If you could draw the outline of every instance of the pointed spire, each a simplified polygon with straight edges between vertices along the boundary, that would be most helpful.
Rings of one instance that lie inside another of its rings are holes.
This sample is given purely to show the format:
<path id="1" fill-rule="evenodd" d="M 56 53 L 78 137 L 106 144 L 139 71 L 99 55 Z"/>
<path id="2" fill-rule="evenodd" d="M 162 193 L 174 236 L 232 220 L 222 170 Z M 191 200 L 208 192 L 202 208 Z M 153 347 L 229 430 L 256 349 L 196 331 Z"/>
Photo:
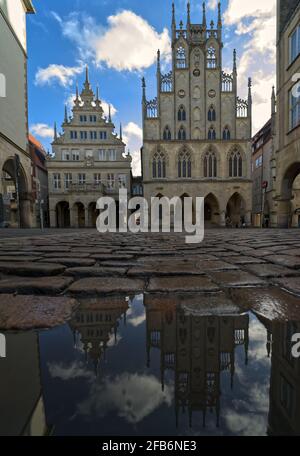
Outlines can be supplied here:
<path id="1" fill-rule="evenodd" d="M 86 66 L 86 73 L 84 87 L 86 91 L 90 90 L 89 74 L 89 69 L 87 64 Z"/>
<path id="2" fill-rule="evenodd" d="M 123 138 L 122 127 L 122 123 L 120 123 L 120 137 L 121 141 Z"/>
<path id="3" fill-rule="evenodd" d="M 146 84 L 144 76 L 142 79 L 142 83 L 143 97 L 143 101 L 146 101 Z"/>
<path id="4" fill-rule="evenodd" d="M 58 139 L 57 138 L 57 125 L 55 121 L 54 123 L 54 140 Z"/>
<path id="5" fill-rule="evenodd" d="M 65 123 L 68 123 L 68 117 L 67 106 L 65 103 L 65 107 L 64 120 Z"/>
<path id="6" fill-rule="evenodd" d="M 79 93 L 78 82 L 76 82 L 76 101 L 80 100 L 79 99 Z"/>
<path id="7" fill-rule="evenodd" d="M 221 29 L 222 27 L 222 22 L 221 7 L 221 2 L 218 2 L 218 29 Z"/>
<path id="8" fill-rule="evenodd" d="M 189 30 L 191 22 L 190 11 L 190 1 L 188 1 L 187 4 L 187 27 Z"/>
<path id="9" fill-rule="evenodd" d="M 172 6 L 172 41 L 174 42 L 176 39 L 176 27 L 175 10 L 175 5 L 173 1 Z"/>
<path id="10" fill-rule="evenodd" d="M 249 104 L 252 103 L 252 80 L 249 76 L 248 81 L 248 100 Z"/>
<path id="11" fill-rule="evenodd" d="M 272 86 L 272 95 L 271 100 L 272 110 L 271 112 L 273 116 L 276 112 L 276 101 L 275 88 L 276 87 Z"/>
<path id="12" fill-rule="evenodd" d="M 96 90 L 96 101 L 99 101 L 99 85 L 97 85 Z"/>
<path id="13" fill-rule="evenodd" d="M 236 61 L 237 56 L 236 49 L 234 49 L 233 54 L 233 73 L 235 73 L 236 75 L 237 71 L 237 59 Z"/>
<path id="14" fill-rule="evenodd" d="M 175 5 L 173 1 L 172 6 L 172 26 L 175 26 L 176 28 L 175 10 Z"/>
<path id="15" fill-rule="evenodd" d="M 205 29 L 206 29 L 207 24 L 206 19 L 206 5 L 204 1 L 203 4 L 203 19 L 202 24 Z"/>
<path id="16" fill-rule="evenodd" d="M 157 55 L 157 72 L 160 73 L 160 51 L 158 48 Z"/>
<path id="17" fill-rule="evenodd" d="M 109 103 L 109 118 L 108 119 L 110 123 L 112 122 L 111 113 L 111 106 Z"/>

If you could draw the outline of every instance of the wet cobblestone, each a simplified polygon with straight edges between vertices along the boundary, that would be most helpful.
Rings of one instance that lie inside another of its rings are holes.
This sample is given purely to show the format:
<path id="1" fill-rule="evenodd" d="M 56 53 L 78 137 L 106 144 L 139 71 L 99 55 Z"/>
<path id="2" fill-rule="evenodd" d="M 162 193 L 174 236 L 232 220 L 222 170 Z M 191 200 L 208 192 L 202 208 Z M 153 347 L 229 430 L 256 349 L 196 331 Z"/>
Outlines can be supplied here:
<path id="1" fill-rule="evenodd" d="M 186 245 L 184 235 L 153 234 L 133 235 L 129 234 L 101 235 L 95 231 L 59 232 L 19 237 L 5 237 L 6 231 L 2 230 L 0 236 L 0 328 L 7 327 L 7 321 L 11 322 L 12 328 L 16 316 L 15 309 L 11 304 L 12 297 L 25 294 L 50 296 L 63 294 L 66 299 L 72 295 L 95 297 L 110 294 L 130 294 L 144 292 L 148 294 L 161 292 L 171 294 L 171 298 L 179 293 L 192 294 L 199 293 L 199 301 L 203 299 L 203 293 L 215 293 L 221 290 L 232 300 L 232 290 L 237 293 L 239 302 L 245 301 L 257 311 L 261 305 L 265 315 L 267 298 L 269 292 L 270 312 L 274 315 L 290 311 L 291 305 L 283 305 L 284 301 L 293 303 L 293 312 L 300 316 L 300 230 L 207 230 L 203 244 Z M 29 315 L 32 307 L 30 296 L 26 296 L 26 304 Z M 249 289 L 255 294 L 256 298 L 249 298 Z M 279 305 L 281 310 L 276 313 L 273 307 Z M 234 305 L 238 304 L 235 297 Z M 218 303 L 223 300 L 218 297 Z"/>

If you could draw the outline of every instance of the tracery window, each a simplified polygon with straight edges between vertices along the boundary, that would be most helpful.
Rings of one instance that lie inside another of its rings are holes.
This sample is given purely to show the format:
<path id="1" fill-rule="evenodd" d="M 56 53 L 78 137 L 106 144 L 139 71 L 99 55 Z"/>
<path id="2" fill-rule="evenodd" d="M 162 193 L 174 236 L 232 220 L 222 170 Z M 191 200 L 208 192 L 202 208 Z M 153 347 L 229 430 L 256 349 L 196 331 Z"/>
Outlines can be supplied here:
<path id="1" fill-rule="evenodd" d="M 184 47 L 181 46 L 177 49 L 176 54 L 176 64 L 177 68 L 182 69 L 186 68 L 186 52 L 184 48 Z"/>
<path id="2" fill-rule="evenodd" d="M 214 128 L 212 127 L 211 126 L 208 132 L 208 140 L 216 140 L 216 132 Z"/>
<path id="3" fill-rule="evenodd" d="M 182 125 L 178 132 L 178 140 L 186 140 L 186 131 L 184 127 Z"/>
<path id="4" fill-rule="evenodd" d="M 166 176 L 166 158 L 164 153 L 160 151 L 158 151 L 153 155 L 152 170 L 153 178 L 165 178 Z"/>
<path id="5" fill-rule="evenodd" d="M 236 149 L 237 150 L 232 151 L 229 158 L 229 176 L 232 177 L 242 177 L 243 175 L 243 161 L 241 153 Z"/>
<path id="6" fill-rule="evenodd" d="M 166 141 L 168 141 L 172 139 L 171 136 L 171 132 L 168 126 L 166 126 L 163 133 L 163 139 Z"/>
<path id="7" fill-rule="evenodd" d="M 192 176 L 192 164 L 191 155 L 189 151 L 185 149 L 179 153 L 178 158 L 178 177 L 181 178 L 191 178 Z"/>
<path id="8" fill-rule="evenodd" d="M 204 159 L 204 177 L 209 178 L 213 178 L 217 177 L 217 158 L 215 152 L 211 150 L 210 150 L 205 154 Z"/>
<path id="9" fill-rule="evenodd" d="M 231 138 L 231 136 L 229 128 L 226 126 L 223 131 L 223 140 L 230 140 Z"/>

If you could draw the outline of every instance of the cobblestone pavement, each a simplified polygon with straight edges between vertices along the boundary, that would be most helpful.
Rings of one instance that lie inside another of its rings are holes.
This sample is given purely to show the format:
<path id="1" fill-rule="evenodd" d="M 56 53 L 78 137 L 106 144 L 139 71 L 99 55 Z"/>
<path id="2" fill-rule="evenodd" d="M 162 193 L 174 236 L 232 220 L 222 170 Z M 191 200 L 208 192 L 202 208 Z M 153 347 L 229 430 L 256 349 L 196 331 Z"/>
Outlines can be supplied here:
<path id="1" fill-rule="evenodd" d="M 189 299 L 206 302 L 207 306 L 213 308 L 229 302 L 243 310 L 252 310 L 270 319 L 295 319 L 300 321 L 300 230 L 207 230 L 203 244 L 186 245 L 184 235 L 149 234 L 145 235 L 117 234 L 101 235 L 94 230 L 70 231 L 49 230 L 44 233 L 34 231 L 17 233 L 2 230 L 0 240 L 0 329 L 21 329 L 35 327 L 51 327 L 68 319 L 83 299 L 94 298 L 101 300 L 104 296 L 120 294 L 131 296 L 141 293 L 149 293 L 165 298 L 167 294 L 182 302 Z"/>

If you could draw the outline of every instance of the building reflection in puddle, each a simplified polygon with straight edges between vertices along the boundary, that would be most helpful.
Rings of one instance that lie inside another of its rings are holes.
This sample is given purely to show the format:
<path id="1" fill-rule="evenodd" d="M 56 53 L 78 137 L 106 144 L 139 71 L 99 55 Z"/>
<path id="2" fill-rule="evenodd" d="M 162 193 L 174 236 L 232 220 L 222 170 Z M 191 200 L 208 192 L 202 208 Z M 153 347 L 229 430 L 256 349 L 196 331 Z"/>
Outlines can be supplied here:
<path id="1" fill-rule="evenodd" d="M 292 356 L 292 336 L 297 333 L 300 334 L 300 322 L 289 322 L 285 323 L 264 321 L 264 323 L 267 328 L 269 336 L 268 341 L 269 349 L 272 353 L 271 362 L 270 395 L 269 422 L 268 435 L 300 435 L 300 361 Z"/>
<path id="2" fill-rule="evenodd" d="M 249 315 L 236 312 L 225 316 L 210 314 L 199 308 L 199 297 L 191 301 L 188 309 L 184 309 L 179 305 L 180 299 L 174 300 L 167 297 L 145 296 L 147 331 L 147 350 L 148 366 L 150 366 L 151 356 L 151 349 L 160 349 L 161 388 L 164 388 L 165 374 L 168 369 L 174 373 L 176 422 L 177 426 L 180 412 L 188 411 L 189 425 L 192 426 L 193 412 L 202 412 L 203 418 L 203 426 L 205 426 L 207 410 L 214 411 L 216 418 L 216 425 L 219 426 L 220 412 L 220 397 L 221 393 L 220 376 L 223 371 L 230 371 L 232 389 L 233 385 L 235 368 L 235 349 L 239 346 L 244 346 L 245 352 L 245 364 L 248 360 L 249 328 Z"/>
<path id="3" fill-rule="evenodd" d="M 106 352 L 109 345 L 117 341 L 117 333 L 120 319 L 123 318 L 126 323 L 126 314 L 129 308 L 128 299 L 118 297 L 104 298 L 100 300 L 96 299 L 91 299 L 82 303 L 80 307 L 69 324 L 73 332 L 75 349 L 81 348 L 85 353 L 86 361 L 89 359 L 93 362 L 96 376 L 97 375 L 101 359 L 106 357 Z"/>
<path id="4" fill-rule="evenodd" d="M 45 435 L 51 433 L 61 435 L 97 433 L 100 428 L 104 435 L 136 434 L 138 424 L 140 434 L 149 435 L 157 428 L 163 435 L 205 433 L 216 435 L 260 434 L 279 435 L 300 435 L 300 361 L 291 357 L 291 335 L 300 332 L 300 323 L 271 321 L 250 313 L 243 313 L 233 305 L 197 295 L 148 295 L 128 298 L 118 297 L 91 299 L 82 302 L 69 324 L 49 331 L 17 333 L 7 333 L 7 358 L 0 361 L 0 435 Z M 262 391 L 266 406 L 260 409 L 258 400 L 250 392 L 252 384 Z M 247 423 L 243 429 L 230 425 L 229 416 L 237 422 Z M 256 426 L 251 426 L 255 417 L 260 417 Z M 75 376 L 73 365 L 81 367 Z M 174 414 L 170 420 L 170 409 Z M 53 423 L 52 429 L 47 423 Z"/>
<path id="5" fill-rule="evenodd" d="M 13 436 L 17 435 L 28 436 L 42 436 L 51 434 L 52 430 L 47 424 L 46 420 L 43 395 L 40 372 L 40 363 L 39 336 L 37 332 L 32 331 L 24 333 L 20 333 L 6 332 L 7 357 L 0 361 L 0 436 Z"/>

